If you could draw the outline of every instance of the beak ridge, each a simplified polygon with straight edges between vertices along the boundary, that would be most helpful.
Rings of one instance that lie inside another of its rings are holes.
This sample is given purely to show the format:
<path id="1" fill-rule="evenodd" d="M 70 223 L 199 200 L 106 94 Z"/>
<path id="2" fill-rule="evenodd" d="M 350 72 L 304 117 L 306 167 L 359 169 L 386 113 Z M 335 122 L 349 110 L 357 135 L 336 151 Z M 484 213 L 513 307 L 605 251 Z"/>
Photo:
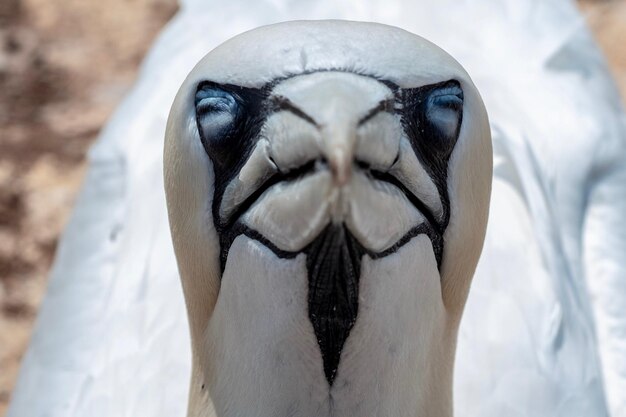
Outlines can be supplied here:
<path id="1" fill-rule="evenodd" d="M 345 186 L 350 180 L 352 173 L 356 142 L 356 133 L 353 121 L 346 121 L 338 126 L 337 125 L 330 127 L 324 136 L 325 142 L 325 156 L 329 164 L 335 185 L 339 187 Z"/>

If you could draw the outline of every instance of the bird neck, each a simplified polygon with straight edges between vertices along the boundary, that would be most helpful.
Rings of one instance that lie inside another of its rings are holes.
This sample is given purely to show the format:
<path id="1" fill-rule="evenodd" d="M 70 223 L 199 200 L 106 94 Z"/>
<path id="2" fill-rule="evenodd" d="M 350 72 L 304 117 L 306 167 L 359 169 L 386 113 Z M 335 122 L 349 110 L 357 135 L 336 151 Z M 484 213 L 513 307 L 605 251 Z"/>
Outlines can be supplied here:
<path id="1" fill-rule="evenodd" d="M 219 296 L 201 348 L 194 352 L 194 367 L 198 369 L 192 385 L 191 416 L 204 416 L 200 409 L 208 407 L 206 399 L 210 397 L 217 417 L 250 416 L 319 416 L 452 417 L 452 367 L 455 341 L 441 297 L 439 272 L 431 253 L 425 250 L 430 244 L 426 237 L 417 237 L 391 257 L 375 260 L 364 256 L 361 269 L 358 317 L 343 347 L 336 376 L 330 385 L 325 375 L 321 351 L 307 311 L 308 287 L 305 254 L 291 259 L 279 259 L 258 241 L 241 236 L 232 244 L 231 255 L 238 261 L 226 263 Z M 194 390 L 205 394 L 192 395 Z"/>

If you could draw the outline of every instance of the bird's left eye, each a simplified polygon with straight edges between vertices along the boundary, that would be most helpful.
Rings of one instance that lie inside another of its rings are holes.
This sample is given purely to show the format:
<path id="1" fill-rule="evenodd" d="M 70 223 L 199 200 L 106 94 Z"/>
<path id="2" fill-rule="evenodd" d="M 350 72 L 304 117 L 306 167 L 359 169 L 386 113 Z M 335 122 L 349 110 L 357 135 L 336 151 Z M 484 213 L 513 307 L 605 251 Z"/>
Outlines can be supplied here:
<path id="1" fill-rule="evenodd" d="M 458 82 L 454 81 L 449 82 L 438 86 L 427 92 L 420 106 L 421 129 L 425 136 L 424 140 L 428 141 L 432 144 L 432 149 L 438 152 L 442 156 L 449 156 L 456 142 L 459 132 L 461 124 L 463 107 L 463 92 Z"/>
<path id="2" fill-rule="evenodd" d="M 426 119 L 434 125 L 436 125 L 443 135 L 449 137 L 454 137 L 457 135 L 460 122 L 460 114 L 462 110 L 463 102 L 463 93 L 459 86 L 449 86 L 435 91 L 428 97 L 425 112 Z"/>
<path id="3" fill-rule="evenodd" d="M 442 163 L 448 160 L 455 146 L 461 129 L 464 101 L 464 94 L 459 82 L 455 80 L 450 80 L 445 82 L 411 89 L 402 90 L 403 109 L 402 114 L 407 134 L 416 150 L 432 165 L 437 165 L 439 170 L 446 170 Z"/>
<path id="4" fill-rule="evenodd" d="M 234 96 L 230 93 L 213 86 L 206 86 L 198 89 L 195 99 L 197 120 L 203 141 L 205 141 L 205 146 L 214 147 L 223 147 L 235 128 L 240 106 Z"/>

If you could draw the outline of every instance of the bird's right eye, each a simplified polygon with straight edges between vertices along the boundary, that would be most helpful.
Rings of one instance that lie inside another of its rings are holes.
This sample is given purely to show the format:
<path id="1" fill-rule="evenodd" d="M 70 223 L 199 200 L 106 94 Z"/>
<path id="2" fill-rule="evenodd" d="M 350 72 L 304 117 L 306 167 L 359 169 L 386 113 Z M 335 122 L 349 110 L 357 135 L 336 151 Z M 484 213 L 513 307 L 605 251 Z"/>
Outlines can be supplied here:
<path id="1" fill-rule="evenodd" d="M 196 94 L 195 101 L 198 126 L 205 146 L 214 147 L 219 147 L 224 145 L 233 134 L 237 123 L 237 119 L 240 111 L 240 106 L 236 98 L 230 93 L 213 86 L 205 86 L 199 88 Z"/>

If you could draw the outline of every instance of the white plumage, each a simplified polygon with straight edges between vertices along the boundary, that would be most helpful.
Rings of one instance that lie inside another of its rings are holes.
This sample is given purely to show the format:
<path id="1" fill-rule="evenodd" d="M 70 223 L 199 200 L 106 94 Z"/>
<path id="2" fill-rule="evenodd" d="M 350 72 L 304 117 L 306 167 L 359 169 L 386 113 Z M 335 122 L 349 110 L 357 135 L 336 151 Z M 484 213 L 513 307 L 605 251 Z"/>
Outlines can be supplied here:
<path id="1" fill-rule="evenodd" d="M 333 2 L 231 1 L 221 5 L 189 0 L 158 41 L 145 62 L 138 84 L 113 118 L 90 154 L 91 167 L 72 219 L 59 249 L 47 293 L 8 416 L 181 416 L 185 413 L 190 361 L 187 323 L 166 218 L 162 179 L 162 142 L 167 114 L 177 88 L 194 63 L 209 50 L 234 34 L 266 23 L 301 18 L 342 18 L 372 20 L 399 26 L 432 40 L 456 57 L 471 74 L 484 99 L 490 115 L 494 145 L 494 189 L 486 245 L 473 284 L 459 336 L 455 381 L 456 415 L 483 417 L 499 415 L 530 416 L 626 416 L 626 267 L 623 254 L 626 249 L 626 129 L 623 110 L 604 63 L 572 3 L 558 0 L 500 1 L 451 1 L 436 2 Z"/>
<path id="2" fill-rule="evenodd" d="M 378 24 L 330 20 L 289 22 L 262 27 L 240 35 L 217 47 L 199 62 L 182 85 L 172 107 L 166 131 L 164 169 L 169 220 L 189 316 L 193 354 L 189 416 L 345 416 L 362 415 L 413 416 L 417 410 L 424 415 L 451 416 L 452 367 L 456 335 L 465 298 L 481 251 L 487 222 L 492 172 L 491 136 L 484 105 L 470 78 L 455 60 L 430 42 L 400 29 Z M 419 122 L 420 133 L 402 126 Z M 446 175 L 437 170 L 435 163 L 446 164 Z M 447 184 L 441 192 L 435 182 Z M 202 411 L 215 407 L 215 414 Z"/>

